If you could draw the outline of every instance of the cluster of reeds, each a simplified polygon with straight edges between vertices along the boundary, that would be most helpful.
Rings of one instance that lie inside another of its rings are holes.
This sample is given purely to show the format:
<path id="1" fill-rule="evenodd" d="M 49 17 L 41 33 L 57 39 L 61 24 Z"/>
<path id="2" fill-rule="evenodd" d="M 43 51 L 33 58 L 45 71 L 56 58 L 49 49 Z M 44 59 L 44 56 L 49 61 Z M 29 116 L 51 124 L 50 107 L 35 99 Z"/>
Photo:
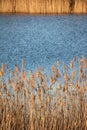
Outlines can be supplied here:
<path id="1" fill-rule="evenodd" d="M 12 71 L 13 72 L 9 72 L 8 81 L 7 80 L 4 75 L 5 75 L 5 65 L 3 64 L 0 70 L 0 130 L 87 130 L 87 63 L 86 59 L 83 57 L 77 62 L 75 58 L 70 62 L 70 67 L 65 65 L 62 66 L 62 71 L 60 71 L 61 69 L 59 61 L 56 65 L 52 65 L 51 69 L 51 73 L 50 76 L 47 76 L 42 68 L 37 69 L 35 73 L 31 71 L 30 70 L 29 77 L 24 70 L 24 60 L 22 60 L 22 69 L 21 69 L 17 66 L 16 65 Z M 79 65 L 76 67 L 75 63 Z"/>
<path id="2" fill-rule="evenodd" d="M 69 13 L 87 13 L 87 0 L 0 0 L 0 13 L 27 13 L 32 14 L 32 13 L 36 14 L 40 13 L 38 14 L 54 14 Z"/>

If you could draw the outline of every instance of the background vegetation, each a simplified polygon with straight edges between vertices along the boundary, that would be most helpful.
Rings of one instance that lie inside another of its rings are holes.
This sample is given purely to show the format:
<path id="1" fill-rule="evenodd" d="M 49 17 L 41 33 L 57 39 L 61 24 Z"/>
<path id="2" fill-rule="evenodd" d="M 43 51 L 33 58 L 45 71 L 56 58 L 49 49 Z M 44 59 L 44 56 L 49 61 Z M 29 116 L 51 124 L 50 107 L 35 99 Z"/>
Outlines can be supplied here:
<path id="1" fill-rule="evenodd" d="M 15 13 L 19 12 L 17 13 L 45 13 L 43 14 L 50 13 L 87 13 L 87 0 L 0 0 L 0 12 L 6 12 L 11 13 L 11 12 Z"/>

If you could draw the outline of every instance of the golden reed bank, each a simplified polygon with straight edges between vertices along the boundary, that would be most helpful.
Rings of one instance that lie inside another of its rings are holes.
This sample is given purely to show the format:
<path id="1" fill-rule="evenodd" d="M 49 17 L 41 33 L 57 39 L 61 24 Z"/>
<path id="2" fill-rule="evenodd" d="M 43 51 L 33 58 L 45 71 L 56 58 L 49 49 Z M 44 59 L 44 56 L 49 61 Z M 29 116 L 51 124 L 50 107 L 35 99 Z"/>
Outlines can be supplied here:
<path id="1" fill-rule="evenodd" d="M 30 13 L 30 14 L 34 13 L 38 14 L 36 13 L 46 14 L 59 13 L 57 14 L 64 13 L 87 13 L 87 0 L 0 0 L 0 13 Z"/>

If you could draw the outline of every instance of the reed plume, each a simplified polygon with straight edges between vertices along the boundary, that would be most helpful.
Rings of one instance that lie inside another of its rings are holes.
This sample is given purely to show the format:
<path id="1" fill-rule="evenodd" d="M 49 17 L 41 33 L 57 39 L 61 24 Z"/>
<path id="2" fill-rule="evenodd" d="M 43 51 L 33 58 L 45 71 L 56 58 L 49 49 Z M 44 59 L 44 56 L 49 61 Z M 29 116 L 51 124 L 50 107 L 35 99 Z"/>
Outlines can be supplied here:
<path id="1" fill-rule="evenodd" d="M 0 69 L 0 130 L 86 130 L 87 128 L 87 61 L 83 55 L 82 58 L 77 61 L 74 57 L 69 65 L 63 65 L 63 67 L 62 72 L 60 68 L 61 65 L 59 61 L 57 61 L 56 65 L 52 65 L 50 73 L 52 73 L 51 74 L 47 76 L 44 72 L 44 70 L 40 68 L 34 72 L 30 70 L 29 76 L 29 78 L 24 69 L 24 65 L 25 63 L 23 59 L 22 62 L 22 66 L 21 70 L 18 66 L 15 66 L 11 72 L 9 73 L 7 77 L 5 77 L 6 69 L 5 65 L 3 63 Z M 77 67 L 75 63 L 75 61 L 78 65 Z"/>

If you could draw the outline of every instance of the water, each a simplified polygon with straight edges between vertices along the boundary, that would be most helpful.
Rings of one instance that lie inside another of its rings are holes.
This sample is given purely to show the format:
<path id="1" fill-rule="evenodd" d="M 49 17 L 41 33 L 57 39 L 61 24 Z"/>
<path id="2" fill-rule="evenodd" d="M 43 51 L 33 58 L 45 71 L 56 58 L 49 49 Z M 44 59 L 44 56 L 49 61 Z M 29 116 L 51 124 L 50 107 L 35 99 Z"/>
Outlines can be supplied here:
<path id="1" fill-rule="evenodd" d="M 78 59 L 79 58 L 83 55 L 87 58 L 87 15 L 83 15 L 75 16 L 77 15 L 48 16 L 38 16 L 18 15 L 0 15 L 0 67 L 2 63 L 4 63 L 11 69 L 13 68 L 15 64 L 21 67 L 21 60 L 24 59 L 26 63 L 25 68 L 26 70 L 30 70 L 30 69 L 34 70 L 38 67 L 36 66 L 41 66 L 45 68 L 45 71 L 49 71 L 49 69 L 53 63 L 54 64 L 57 60 L 60 60 L 60 62 L 65 62 L 65 64 L 68 64 L 75 55 Z"/>

